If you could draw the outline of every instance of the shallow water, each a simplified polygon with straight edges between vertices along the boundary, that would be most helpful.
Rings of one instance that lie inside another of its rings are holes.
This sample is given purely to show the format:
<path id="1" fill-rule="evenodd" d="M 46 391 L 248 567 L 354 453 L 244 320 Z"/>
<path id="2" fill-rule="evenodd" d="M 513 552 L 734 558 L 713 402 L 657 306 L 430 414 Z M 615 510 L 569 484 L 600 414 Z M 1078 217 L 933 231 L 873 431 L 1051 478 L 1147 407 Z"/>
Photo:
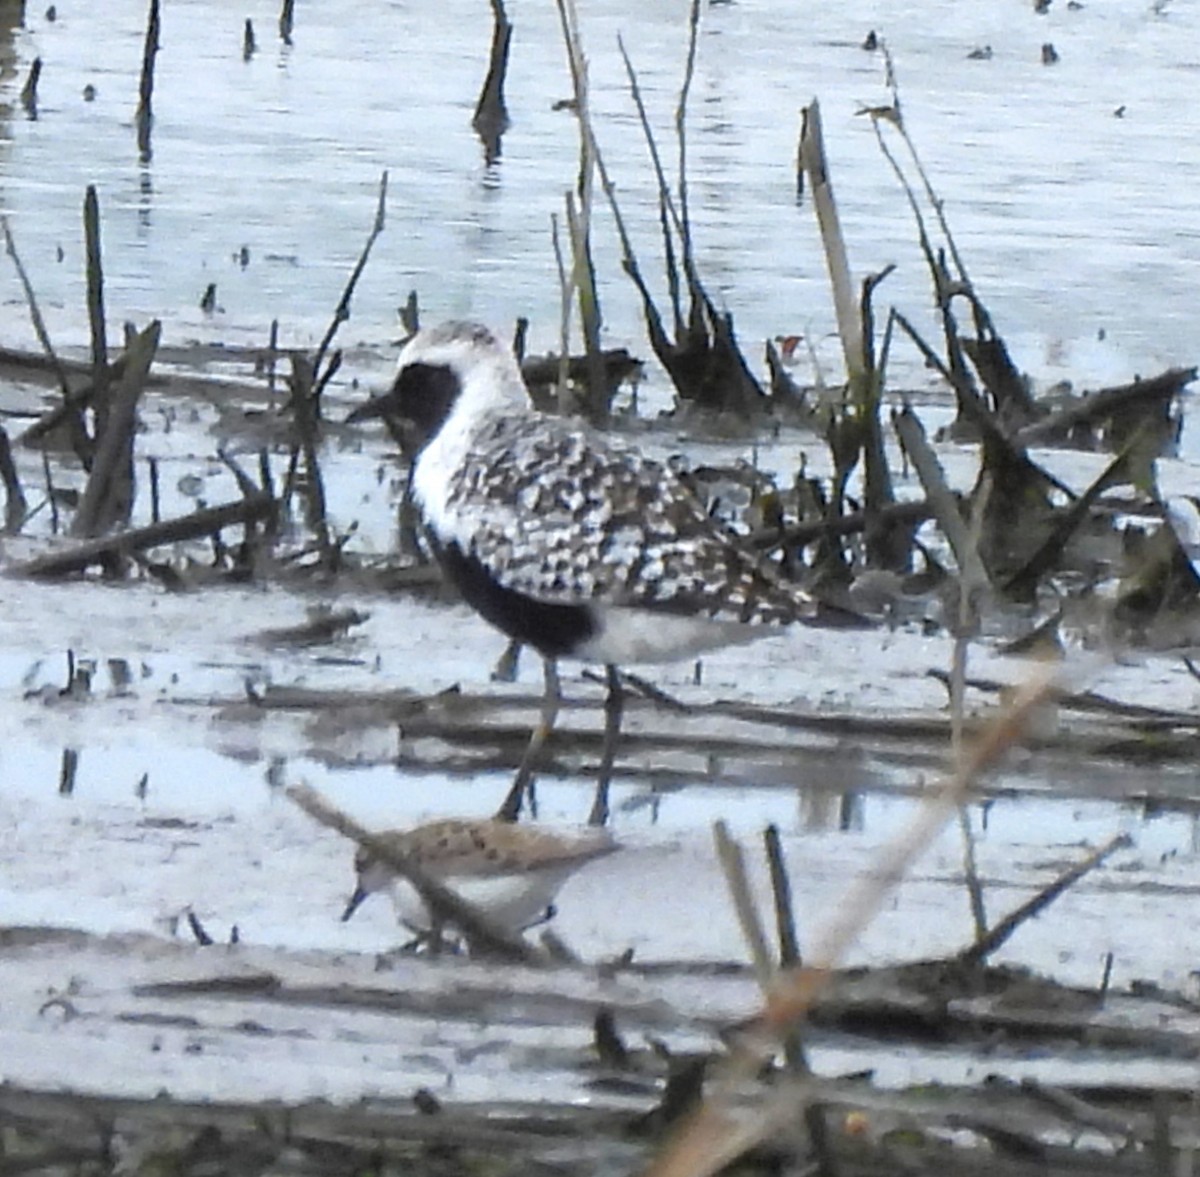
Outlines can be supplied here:
<path id="1" fill-rule="evenodd" d="M 243 16 L 206 0 L 175 0 L 164 7 L 152 160 L 139 163 L 132 129 L 144 5 L 59 6 L 53 25 L 36 12 L 12 38 L 18 68 L 0 78 L 0 198 L 57 343 L 85 347 L 80 206 L 88 182 L 101 192 L 110 335 L 123 319 L 164 318 L 167 341 L 263 342 L 275 317 L 285 345 L 318 340 L 371 224 L 380 172 L 390 171 L 388 223 L 363 277 L 343 339 L 372 345 L 349 359 L 338 396 L 362 395 L 349 382 L 382 383 L 396 307 L 415 286 L 428 320 L 465 313 L 503 324 L 528 314 L 534 350 L 553 346 L 558 311 L 549 224 L 575 174 L 577 142 L 570 116 L 550 109 L 569 89 L 554 8 L 517 2 L 508 98 L 513 119 L 500 163 L 487 168 L 469 122 L 491 32 L 477 3 L 449 0 L 432 12 L 397 3 L 302 7 L 292 48 L 273 40 L 274 11 L 253 11 L 261 48 L 250 63 L 239 55 Z M 888 37 L 899 73 L 906 116 L 979 288 L 1020 363 L 1042 381 L 1114 382 L 1192 359 L 1197 344 L 1191 287 L 1200 250 L 1199 151 L 1190 118 L 1199 15 L 1187 6 L 1055 7 L 1047 18 L 995 4 L 880 5 L 858 0 L 805 13 L 747 0 L 705 9 L 691 108 L 690 176 L 699 265 L 755 355 L 766 336 L 803 330 L 832 378 L 839 361 L 812 210 L 795 206 L 793 165 L 799 106 L 818 95 L 853 265 L 861 272 L 899 263 L 881 294 L 921 322 L 930 299 L 910 216 L 858 106 L 885 100 L 879 59 L 859 47 L 869 27 Z M 220 935 L 237 923 L 244 943 L 360 954 L 393 945 L 395 921 L 381 901 L 344 926 L 336 918 L 350 880 L 350 849 L 286 803 L 268 773 L 308 779 L 365 823 L 391 827 L 438 814 L 491 812 L 507 787 L 503 773 L 455 774 L 393 759 L 404 742 L 391 726 L 331 733 L 310 717 L 230 715 L 248 682 L 342 688 L 481 689 L 503 642 L 466 609 L 340 594 L 228 589 L 177 597 L 152 586 L 37 586 L 0 580 L 0 920 L 186 936 L 180 916 L 191 907 Z M 615 793 L 616 828 L 630 849 L 582 874 L 563 891 L 559 930 L 588 959 L 636 947 L 639 959 L 741 957 L 742 947 L 708 838 L 717 816 L 749 839 L 773 821 L 785 836 L 806 937 L 914 812 L 910 792 L 936 770 L 937 748 L 907 763 L 862 746 L 833 744 L 730 788 L 711 765 L 669 792 L 629 776 Z M 999 775 L 980 854 L 993 916 L 1014 906 L 1091 846 L 1129 830 L 1137 845 L 1021 931 L 1005 954 L 1063 979 L 1093 985 L 1110 950 L 1116 987 L 1144 976 L 1183 988 L 1195 963 L 1196 790 L 1187 767 L 1017 758 Z M 690 686 L 691 667 L 670 667 L 655 679 L 696 704 L 724 697 L 870 714 L 941 714 L 945 693 L 924 671 L 949 665 L 948 640 L 906 632 L 840 636 L 788 635 L 706 659 L 703 689 Z M 640 10 L 622 0 L 604 0 L 585 15 L 597 131 L 647 272 L 657 279 L 654 191 L 615 45 L 622 31 L 665 145 L 685 47 L 686 4 Z M 946 834 L 863 936 L 852 959 L 881 961 L 954 950 L 971 937 L 956 835 Z M 215 454 L 220 408 L 150 394 L 138 454 L 161 460 L 165 515 L 237 495 Z M 391 548 L 395 481 L 377 439 L 332 439 L 323 462 L 335 521 L 360 521 L 359 551 Z M 1092 667 L 1087 684 L 1128 701 L 1194 707 L 1198 686 L 1177 661 Z M 365 629 L 328 651 L 264 650 L 254 634 L 301 621 L 307 605 L 324 600 L 371 610 Z M 610 342 L 646 354 L 638 308 L 618 265 L 609 215 L 598 211 L 595 241 Z M 22 293 L 8 264 L 0 265 L 0 345 L 33 346 Z M 590 796 L 586 772 L 542 784 L 543 818 L 578 822 Z M 68 649 L 97 660 L 96 698 L 80 704 L 58 701 Z M 848 788 L 871 784 L 847 830 L 820 811 L 834 765 Z M 38 119 L 21 114 L 15 97 L 34 54 L 45 59 Z M 766 466 L 791 469 L 812 440 L 787 436 L 756 451 Z M 1183 459 L 1160 464 L 1166 491 L 1195 486 L 1193 429 Z M 1055 457 L 1054 470 L 1082 487 L 1106 459 Z M 125 658 L 134 672 L 133 692 L 109 697 L 107 658 Z M 909 353 L 898 346 L 893 382 L 934 388 Z M 33 413 L 43 394 L 26 387 L 0 389 L 4 408 Z M 981 650 L 971 669 L 1010 680 L 1022 669 Z M 80 751 L 74 793 L 58 795 L 63 748 Z M 971 478 L 971 456 L 945 451 L 955 481 Z M 659 433 L 647 445 L 717 454 Z M 207 317 L 197 304 L 210 281 L 222 309 Z M 536 690 L 539 669 L 527 658 L 519 690 Z M 1058 45 L 1061 63 L 1040 65 L 1042 41 Z M 993 45 L 991 62 L 966 60 L 980 44 Z M 1164 813 L 1126 798 L 1171 799 Z M 651 373 L 655 403 L 667 403 L 663 379 Z M 597 696 L 573 673 L 568 693 Z"/>
<path id="2" fill-rule="evenodd" d="M 406 5 L 351 2 L 301 12 L 291 48 L 274 38 L 274 11 L 253 11 L 261 50 L 247 63 L 240 54 L 242 17 L 204 0 L 179 0 L 165 7 L 156 81 L 153 160 L 139 164 L 132 127 L 146 5 L 125 0 L 98 10 L 62 4 L 52 25 L 35 11 L 14 38 L 19 70 L 0 87 L 0 199 L 59 343 L 84 344 L 80 211 L 85 185 L 97 184 L 103 208 L 107 306 L 112 320 L 165 318 L 168 338 L 263 339 L 276 316 L 287 344 L 318 339 L 372 221 L 380 172 L 390 171 L 389 223 L 359 288 L 347 337 L 381 341 L 395 331 L 395 308 L 415 287 L 430 318 L 469 313 L 501 326 L 527 314 L 535 349 L 555 342 L 558 298 L 549 226 L 576 174 L 577 138 L 570 115 L 551 108 L 570 88 L 554 7 L 517 1 L 507 94 L 512 120 L 499 164 L 486 168 L 470 123 L 491 31 L 477 4 L 450 0 L 434 14 Z M 874 27 L 893 51 L 906 117 L 977 285 L 1020 364 L 1041 380 L 1114 381 L 1194 359 L 1198 344 L 1190 290 L 1200 253 L 1200 153 L 1188 111 L 1196 77 L 1199 14 L 1189 5 L 1090 5 L 1075 13 L 1056 3 L 1046 17 L 1000 5 L 842 3 L 797 16 L 761 0 L 705 8 L 690 109 L 689 177 L 699 263 L 718 300 L 733 310 L 749 355 L 757 358 L 763 338 L 799 330 L 812 337 L 826 371 L 840 367 L 812 209 L 795 205 L 794 158 L 800 106 L 818 97 L 853 267 L 861 274 L 899 264 L 878 297 L 928 325 L 929 289 L 910 213 L 859 107 L 886 101 L 880 57 L 859 47 Z M 587 7 L 584 25 L 596 129 L 647 275 L 661 289 L 653 182 L 615 43 L 624 34 L 667 159 L 674 160 L 671 124 L 685 49 L 687 4 L 649 9 L 610 0 Z M 594 237 L 610 342 L 647 352 L 631 286 L 620 273 L 610 215 L 599 209 Z M 5 341 L 32 339 L 11 267 L 0 268 Z M 24 118 L 15 97 L 34 54 L 45 60 L 38 120 Z M 910 348 L 897 347 L 894 373 L 909 384 L 927 384 Z M 197 307 L 206 284 L 216 281 L 221 312 L 208 318 Z M 1039 63 L 1041 42 L 1055 42 L 1062 60 L 1050 68 Z M 989 43 L 993 60 L 968 61 L 967 52 Z"/>

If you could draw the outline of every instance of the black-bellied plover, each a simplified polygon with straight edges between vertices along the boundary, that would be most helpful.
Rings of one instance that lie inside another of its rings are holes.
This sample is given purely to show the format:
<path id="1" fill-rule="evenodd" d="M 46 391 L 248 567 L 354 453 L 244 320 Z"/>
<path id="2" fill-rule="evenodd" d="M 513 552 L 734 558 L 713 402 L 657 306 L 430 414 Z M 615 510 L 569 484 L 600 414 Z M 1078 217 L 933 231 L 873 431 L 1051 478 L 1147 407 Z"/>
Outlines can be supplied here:
<path id="1" fill-rule="evenodd" d="M 349 420 L 384 417 L 413 462 L 411 487 L 434 552 L 468 604 L 509 637 L 535 648 L 544 658 L 546 687 L 541 718 L 509 796 L 518 804 L 537 755 L 557 716 L 558 695 L 557 660 L 566 657 L 604 664 L 608 682 L 604 749 L 592 823 L 603 824 L 621 717 L 620 666 L 678 660 L 759 636 L 774 624 L 814 618 L 815 599 L 782 577 L 745 542 L 707 514 L 696 496 L 669 466 L 611 442 L 591 427 L 532 409 L 517 360 L 488 329 L 475 323 L 451 322 L 416 333 L 403 348 L 392 390 L 354 411 Z"/>

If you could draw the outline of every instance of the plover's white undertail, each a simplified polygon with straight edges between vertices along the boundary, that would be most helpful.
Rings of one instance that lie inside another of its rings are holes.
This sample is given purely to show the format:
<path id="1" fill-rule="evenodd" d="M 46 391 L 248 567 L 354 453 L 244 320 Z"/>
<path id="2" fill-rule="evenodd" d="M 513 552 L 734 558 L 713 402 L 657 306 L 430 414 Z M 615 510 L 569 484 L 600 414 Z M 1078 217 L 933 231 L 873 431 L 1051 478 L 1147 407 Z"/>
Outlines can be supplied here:
<path id="1" fill-rule="evenodd" d="M 557 659 L 567 657 L 602 663 L 608 670 L 605 747 L 592 822 L 602 825 L 622 712 L 618 665 L 672 661 L 758 636 L 771 624 L 813 618 L 816 601 L 780 576 L 755 551 L 706 513 L 696 496 L 668 466 L 610 442 L 590 427 L 532 409 L 515 356 L 483 326 L 454 321 L 418 332 L 404 347 L 392 389 L 351 413 L 350 421 L 383 416 L 413 460 L 412 488 L 435 554 L 468 603 L 506 635 L 539 651 L 546 663 L 546 689 L 542 718 L 513 787 L 517 801 L 558 711 Z"/>
<path id="2" fill-rule="evenodd" d="M 410 829 L 384 832 L 375 836 L 406 861 L 477 909 L 495 929 L 512 937 L 553 915 L 552 900 L 568 877 L 588 863 L 619 848 L 607 831 L 595 829 L 569 834 L 494 819 L 474 820 L 444 819 Z M 392 895 L 400 921 L 418 934 L 430 930 L 434 922 L 419 892 L 363 847 L 354 859 L 359 882 L 342 916 L 346 921 L 370 894 L 384 890 Z"/>

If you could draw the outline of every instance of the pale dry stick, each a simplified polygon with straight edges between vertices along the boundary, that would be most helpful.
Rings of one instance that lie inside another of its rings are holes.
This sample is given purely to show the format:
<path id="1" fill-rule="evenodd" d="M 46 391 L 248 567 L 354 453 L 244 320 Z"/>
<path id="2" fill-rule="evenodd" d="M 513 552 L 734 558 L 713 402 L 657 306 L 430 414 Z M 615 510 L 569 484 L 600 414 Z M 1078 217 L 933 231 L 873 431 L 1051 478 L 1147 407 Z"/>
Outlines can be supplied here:
<path id="1" fill-rule="evenodd" d="M 729 833 L 723 820 L 713 824 L 713 834 L 719 860 L 752 961 L 757 980 L 765 998 L 769 996 L 776 974 L 763 924 L 750 887 L 742 847 Z M 824 1107 L 819 1103 L 803 1100 L 803 1114 L 817 1162 L 816 1172 L 822 1177 L 830 1177 L 837 1172 L 829 1143 Z M 798 1029 L 794 1025 L 784 1036 L 783 1046 L 790 1073 L 803 1084 L 812 1074 Z M 786 888 L 786 880 L 773 879 L 777 905 L 780 900 L 780 888 Z M 795 956 L 781 943 L 781 957 Z M 773 874 L 775 862 L 782 864 L 778 857 L 772 860 Z M 775 850 L 779 850 L 776 829 Z M 794 946 L 794 932 L 789 938 Z"/>
<path id="2" fill-rule="evenodd" d="M 962 754 L 967 666 L 970 642 L 978 627 L 980 598 L 988 589 L 988 581 L 971 583 L 963 572 L 959 572 L 959 614 L 953 650 L 950 680 L 951 714 L 951 745 L 953 761 L 957 762 Z M 975 942 L 981 942 L 987 933 L 987 920 L 982 887 L 978 872 L 975 843 L 966 802 L 959 805 L 958 822 L 963 844 L 964 874 L 975 931 Z M 968 544 L 978 556 L 984 518 L 992 487 L 991 475 L 983 475 L 977 500 L 973 505 L 968 532 Z M 977 575 L 983 566 L 981 557 L 970 565 Z"/>
<path id="3" fill-rule="evenodd" d="M 917 473 L 937 522 L 950 545 L 959 569 L 960 579 L 966 586 L 988 585 L 987 573 L 953 493 L 949 487 L 936 454 L 927 440 L 923 424 L 907 404 L 901 412 L 892 414 L 893 425 L 905 452 Z"/>
<path id="4" fill-rule="evenodd" d="M 1045 666 L 1023 684 L 1005 711 L 986 728 L 939 790 L 930 793 L 905 832 L 886 847 L 872 874 L 854 880 L 817 948 L 809 955 L 814 964 L 779 976 L 761 1011 L 758 1026 L 764 1046 L 779 1042 L 793 1024 L 805 1016 L 833 976 L 833 969 L 871 920 L 886 896 L 927 848 L 984 771 L 1020 739 L 1038 708 L 1062 688 L 1059 668 Z M 645 1177 L 707 1177 L 794 1118 L 798 1094 L 795 1088 L 770 1097 L 751 1115 L 735 1113 L 719 1093 L 708 1097 L 678 1130 L 644 1172 Z M 752 1077 L 759 1063 L 760 1052 L 746 1048 L 730 1059 L 722 1086 L 730 1089 Z"/>
<path id="5" fill-rule="evenodd" d="M 845 242 L 829 176 L 829 168 L 823 141 L 819 103 L 815 100 L 805 109 L 800 144 L 800 158 L 808 178 L 833 294 L 835 314 L 848 377 L 852 387 L 858 387 L 866 376 L 865 348 L 862 318 L 853 287 Z"/>
<path id="6" fill-rule="evenodd" d="M 775 972 L 766 936 L 749 884 L 742 847 L 730 834 L 724 820 L 713 822 L 712 831 L 717 855 L 752 962 L 757 980 L 765 997 L 768 993 Z"/>
<path id="7" fill-rule="evenodd" d="M 93 538 L 117 523 L 127 523 L 132 506 L 133 492 L 132 458 L 137 406 L 157 350 L 161 334 L 161 321 L 155 320 L 134 339 L 127 353 L 128 361 L 106 417 L 103 432 L 99 434 L 91 471 L 71 528 L 71 536 Z"/>
<path id="8" fill-rule="evenodd" d="M 559 233 L 559 224 L 557 214 L 551 214 L 552 244 L 556 265 L 560 291 L 560 351 L 556 391 L 557 404 L 559 411 L 563 411 L 568 402 L 569 370 L 570 325 L 572 314 L 571 281 L 566 272 L 563 253 Z"/>
<path id="9" fill-rule="evenodd" d="M 825 985 L 828 973 L 870 921 L 884 895 L 900 882 L 908 868 L 933 840 L 948 816 L 969 793 L 979 777 L 1019 740 L 1029 726 L 1035 712 L 1063 689 L 1061 671 L 1055 666 L 1040 667 L 1016 692 L 1008 708 L 985 729 L 977 741 L 966 749 L 952 776 L 922 806 L 906 831 L 886 848 L 872 875 L 858 879 L 839 907 L 839 917 L 826 933 L 823 944 L 812 954 L 813 966 L 802 973 L 813 975 L 807 981 L 802 974 L 788 980 L 771 999 L 765 1012 L 765 1024 L 772 1029 L 784 1027 L 807 1011 L 816 992 Z"/>
<path id="10" fill-rule="evenodd" d="M 600 342 L 602 321 L 592 259 L 590 234 L 597 163 L 594 141 L 590 133 L 590 110 L 587 60 L 583 52 L 575 0 L 558 0 L 557 4 L 568 56 L 577 120 L 581 129 L 579 174 L 577 185 L 579 208 L 575 209 L 571 195 L 567 197 L 568 228 L 573 260 L 571 279 L 573 289 L 577 292 L 588 374 L 588 414 L 594 418 L 607 417 L 609 409 L 606 381 Z"/>

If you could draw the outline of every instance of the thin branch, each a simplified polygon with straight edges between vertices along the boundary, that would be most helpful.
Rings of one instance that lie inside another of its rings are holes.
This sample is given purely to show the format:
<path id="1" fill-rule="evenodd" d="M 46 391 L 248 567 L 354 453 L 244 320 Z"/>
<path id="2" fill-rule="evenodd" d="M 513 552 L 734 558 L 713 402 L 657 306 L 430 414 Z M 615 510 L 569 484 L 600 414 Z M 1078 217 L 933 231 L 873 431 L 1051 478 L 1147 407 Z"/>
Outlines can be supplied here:
<path id="1" fill-rule="evenodd" d="M 321 365 L 329 348 L 341 325 L 350 319 L 351 300 L 357 284 L 364 270 L 371 250 L 377 238 L 384 230 L 385 222 L 388 173 L 385 169 L 381 176 L 376 213 L 373 226 L 358 260 L 349 278 L 337 305 L 331 322 L 313 360 L 314 388 L 324 386 L 321 377 Z"/>

